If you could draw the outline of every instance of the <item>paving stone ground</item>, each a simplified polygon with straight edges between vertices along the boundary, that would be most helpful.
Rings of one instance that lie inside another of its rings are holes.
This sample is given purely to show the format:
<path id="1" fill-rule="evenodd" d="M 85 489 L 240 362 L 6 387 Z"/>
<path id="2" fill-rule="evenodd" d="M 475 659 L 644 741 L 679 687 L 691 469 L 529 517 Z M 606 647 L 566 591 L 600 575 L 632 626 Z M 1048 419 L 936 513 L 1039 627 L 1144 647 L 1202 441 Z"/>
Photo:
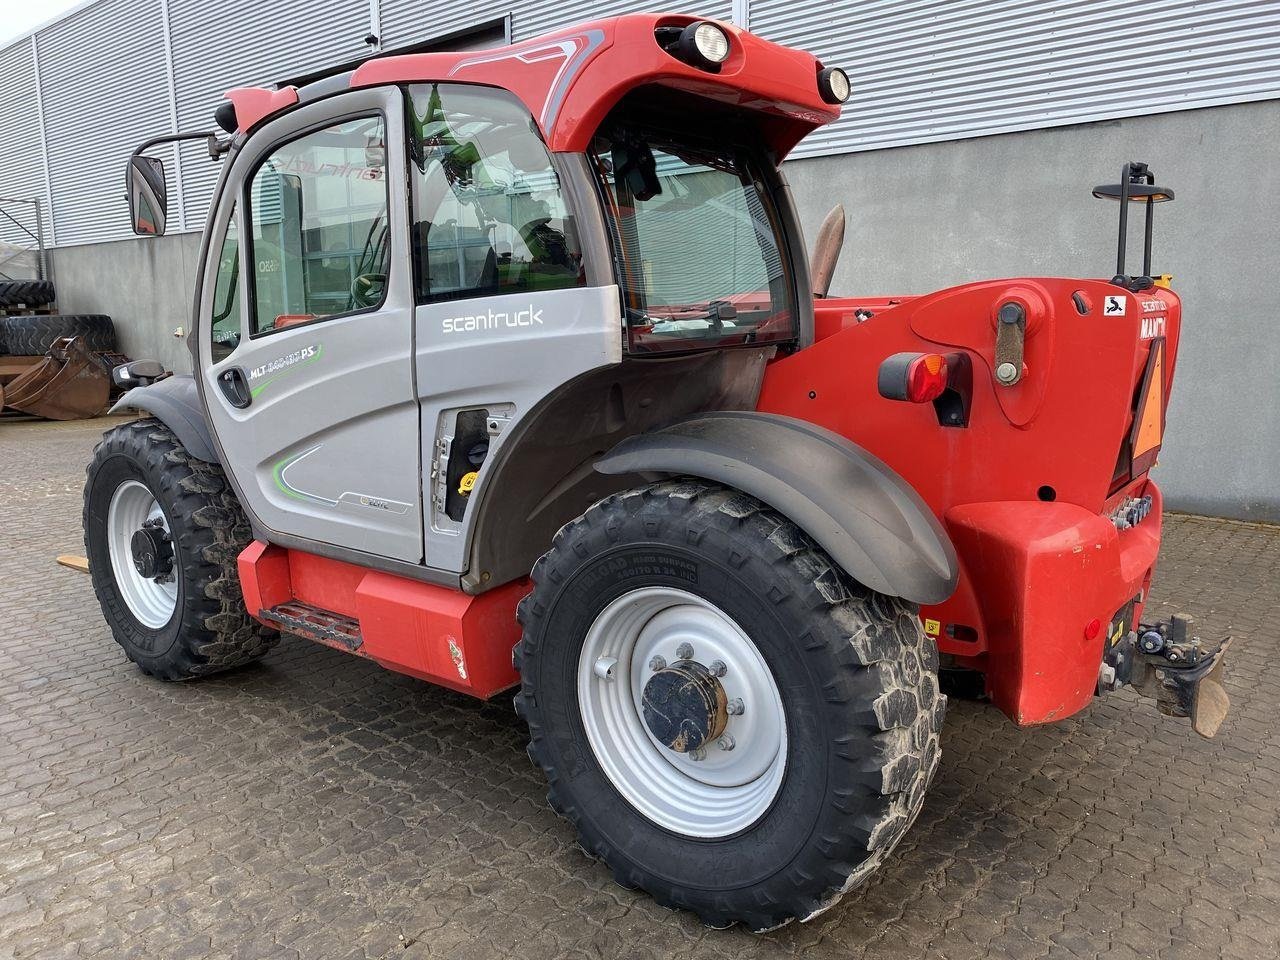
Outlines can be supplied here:
<path id="1" fill-rule="evenodd" d="M 588 861 L 544 801 L 545 785 L 524 754 L 525 734 L 506 695 L 487 705 L 402 677 L 304 640 L 289 638 L 261 665 L 202 682 L 173 686 L 146 678 L 124 659 L 101 619 L 87 577 L 53 565 L 56 553 L 79 553 L 82 468 L 105 422 L 0 424 L 0 958 L 529 958 L 806 957 L 825 958 L 1276 958 L 1280 953 L 1280 675 L 1276 660 L 1280 599 L 1280 529 L 1187 517 L 1169 519 L 1154 608 L 1194 614 L 1203 633 L 1237 637 L 1227 679 L 1234 710 L 1217 739 L 1207 742 L 1124 692 L 1060 724 L 1020 732 L 989 706 L 952 701 L 941 769 L 919 822 L 878 876 L 819 920 L 764 935 L 713 931 L 612 884 L 605 867 Z"/>

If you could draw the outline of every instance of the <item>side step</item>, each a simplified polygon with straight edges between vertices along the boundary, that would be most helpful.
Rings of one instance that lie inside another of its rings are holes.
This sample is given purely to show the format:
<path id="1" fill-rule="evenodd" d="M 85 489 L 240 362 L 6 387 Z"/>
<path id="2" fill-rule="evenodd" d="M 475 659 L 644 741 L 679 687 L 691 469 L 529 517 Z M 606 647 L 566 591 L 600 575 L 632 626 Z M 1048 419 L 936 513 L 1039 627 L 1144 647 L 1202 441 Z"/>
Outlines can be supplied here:
<path id="1" fill-rule="evenodd" d="M 349 652 L 355 652 L 362 646 L 363 641 L 358 620 L 303 602 L 293 600 L 259 611 L 259 619 L 288 632 Z"/>

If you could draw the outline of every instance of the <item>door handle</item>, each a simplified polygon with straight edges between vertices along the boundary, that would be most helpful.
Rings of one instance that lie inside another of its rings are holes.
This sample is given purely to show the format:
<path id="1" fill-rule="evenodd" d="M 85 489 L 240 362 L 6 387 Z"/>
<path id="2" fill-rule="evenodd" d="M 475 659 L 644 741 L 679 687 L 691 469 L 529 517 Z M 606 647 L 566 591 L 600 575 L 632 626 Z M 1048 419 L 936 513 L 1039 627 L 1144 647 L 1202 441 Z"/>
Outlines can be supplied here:
<path id="1" fill-rule="evenodd" d="M 252 401 L 252 395 L 242 369 L 238 367 L 232 367 L 221 372 L 217 378 L 219 385 L 227 399 L 235 408 L 247 408 Z"/>

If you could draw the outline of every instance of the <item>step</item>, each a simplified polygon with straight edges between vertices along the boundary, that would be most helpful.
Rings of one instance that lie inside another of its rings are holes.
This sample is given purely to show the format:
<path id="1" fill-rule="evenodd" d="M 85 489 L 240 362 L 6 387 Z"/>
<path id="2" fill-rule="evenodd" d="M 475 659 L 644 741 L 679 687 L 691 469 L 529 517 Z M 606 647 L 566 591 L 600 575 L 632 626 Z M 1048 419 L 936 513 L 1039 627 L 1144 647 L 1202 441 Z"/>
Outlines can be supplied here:
<path id="1" fill-rule="evenodd" d="M 287 632 L 295 634 L 352 652 L 358 650 L 363 643 L 358 620 L 307 603 L 292 600 L 261 611 L 258 617 Z"/>

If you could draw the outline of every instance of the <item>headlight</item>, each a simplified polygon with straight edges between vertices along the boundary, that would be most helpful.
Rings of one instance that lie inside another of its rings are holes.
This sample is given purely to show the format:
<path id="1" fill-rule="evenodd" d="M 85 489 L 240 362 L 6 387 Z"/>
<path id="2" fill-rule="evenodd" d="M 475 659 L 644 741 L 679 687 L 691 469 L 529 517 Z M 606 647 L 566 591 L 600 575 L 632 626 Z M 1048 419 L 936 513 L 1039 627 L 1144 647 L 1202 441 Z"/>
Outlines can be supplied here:
<path id="1" fill-rule="evenodd" d="M 716 68 L 728 58 L 730 50 L 730 42 L 728 36 L 721 28 L 710 22 L 696 22 L 685 27 L 681 34 L 678 47 L 682 59 L 696 66 Z"/>
<path id="2" fill-rule="evenodd" d="M 838 104 L 846 102 L 851 94 L 851 86 L 847 74 L 840 68 L 830 67 L 818 72 L 818 87 L 823 100 L 829 103 Z"/>

